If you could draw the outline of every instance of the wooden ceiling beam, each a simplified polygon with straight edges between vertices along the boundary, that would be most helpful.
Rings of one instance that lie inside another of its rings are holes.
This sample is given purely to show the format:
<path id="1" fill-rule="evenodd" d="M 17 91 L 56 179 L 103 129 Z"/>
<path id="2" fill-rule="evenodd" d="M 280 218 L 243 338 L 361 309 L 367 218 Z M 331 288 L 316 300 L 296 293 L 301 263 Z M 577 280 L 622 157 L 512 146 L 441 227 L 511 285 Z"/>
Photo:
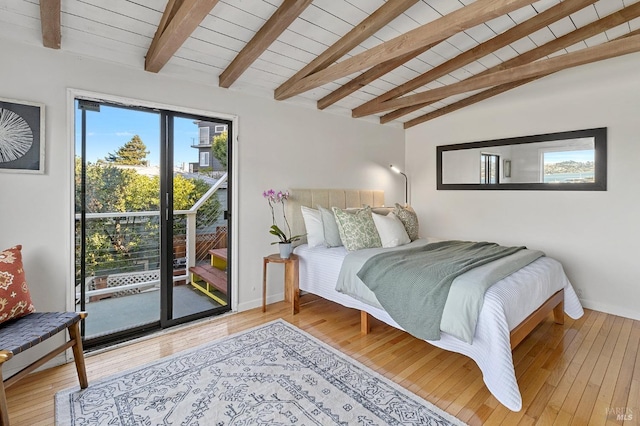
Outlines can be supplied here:
<path id="1" fill-rule="evenodd" d="M 501 85 L 476 94 L 419 117 L 417 117 L 404 123 L 404 130 L 414 126 L 452 112 L 465 107 L 492 97 L 512 89 L 526 84 L 543 77 L 547 75 L 545 75 L 538 77 L 534 77 L 529 79 L 521 80 Z"/>
<path id="2" fill-rule="evenodd" d="M 151 72 L 159 72 L 204 19 L 218 2 L 218 0 L 169 0 L 166 8 L 153 40 L 145 58 L 145 70 Z"/>
<path id="3" fill-rule="evenodd" d="M 61 0 L 40 0 L 40 14 L 43 45 L 46 47 L 54 49 L 60 49 L 61 45 Z"/>
<path id="4" fill-rule="evenodd" d="M 165 30 L 168 24 L 173 18 L 177 12 L 180 8 L 184 0 L 168 0 L 167 4 L 157 30 L 152 41 L 152 45 L 157 44 L 158 40 L 162 34 Z"/>
<path id="5" fill-rule="evenodd" d="M 485 91 L 476 94 L 421 116 L 415 118 L 404 123 L 404 129 L 406 129 L 447 114 L 487 99 L 515 88 L 529 83 L 533 81 L 546 76 L 547 75 L 542 75 L 543 76 L 518 81 L 494 87 Z M 618 39 L 625 38 L 640 34 L 640 28 L 630 33 L 618 38 Z"/>
<path id="6" fill-rule="evenodd" d="M 314 0 L 284 0 L 280 6 L 261 28 L 256 33 L 252 39 L 248 42 L 224 71 L 219 76 L 219 87 L 229 88 L 242 74 L 282 33 Z"/>
<path id="7" fill-rule="evenodd" d="M 449 37 L 468 28 L 475 26 L 534 2 L 534 0 L 478 0 L 472 3 L 433 21 L 356 55 L 309 75 L 294 83 L 287 90 L 283 90 L 275 99 L 285 99 L 313 89 L 335 80 L 366 69 L 381 63 L 415 51 L 421 47 Z"/>
<path id="8" fill-rule="evenodd" d="M 597 0 L 566 0 L 492 38 L 476 46 L 416 77 L 359 106 L 352 110 L 353 118 L 361 117 L 368 107 L 401 96 L 426 85 L 435 80 L 504 47 L 533 33 L 593 3 Z"/>
<path id="9" fill-rule="evenodd" d="M 317 108 L 322 110 L 335 103 L 365 86 L 414 58 L 427 51 L 438 43 L 433 43 L 415 51 L 377 65 L 371 68 L 360 75 L 321 99 L 317 103 Z"/>
<path id="10" fill-rule="evenodd" d="M 626 38 L 612 41 L 555 57 L 480 76 L 475 76 L 457 83 L 412 95 L 390 100 L 382 103 L 373 113 L 414 105 L 438 99 L 442 99 L 456 95 L 485 88 L 509 83 L 520 80 L 541 76 L 563 70 L 640 51 L 640 34 Z"/>
<path id="11" fill-rule="evenodd" d="M 640 3 L 636 3 L 584 26 L 549 42 L 484 71 L 475 76 L 481 76 L 494 72 L 529 63 L 568 47 L 636 18 L 640 16 Z M 438 101 L 436 100 L 416 105 L 398 109 L 384 115 L 380 118 L 380 123 L 384 124 Z"/>
<path id="12" fill-rule="evenodd" d="M 331 46 L 276 89 L 273 96 L 277 100 L 283 100 L 294 96 L 288 94 L 292 86 L 303 78 L 313 73 L 326 68 L 371 36 L 394 19 L 406 11 L 410 7 L 417 3 L 418 0 L 388 0 L 384 4 Z"/>

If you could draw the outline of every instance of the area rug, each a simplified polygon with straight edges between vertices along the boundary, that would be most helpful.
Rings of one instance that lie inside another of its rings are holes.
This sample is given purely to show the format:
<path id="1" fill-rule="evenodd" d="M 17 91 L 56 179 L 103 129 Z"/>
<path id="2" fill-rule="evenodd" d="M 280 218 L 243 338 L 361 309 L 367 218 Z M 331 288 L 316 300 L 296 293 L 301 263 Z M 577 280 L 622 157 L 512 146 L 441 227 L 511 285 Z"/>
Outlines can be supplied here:
<path id="1" fill-rule="evenodd" d="M 281 319 L 260 326 L 101 380 L 91 381 L 87 389 L 72 388 L 56 393 L 56 424 L 69 426 L 90 425 L 284 425 L 464 425 L 459 420 L 301 330 Z"/>

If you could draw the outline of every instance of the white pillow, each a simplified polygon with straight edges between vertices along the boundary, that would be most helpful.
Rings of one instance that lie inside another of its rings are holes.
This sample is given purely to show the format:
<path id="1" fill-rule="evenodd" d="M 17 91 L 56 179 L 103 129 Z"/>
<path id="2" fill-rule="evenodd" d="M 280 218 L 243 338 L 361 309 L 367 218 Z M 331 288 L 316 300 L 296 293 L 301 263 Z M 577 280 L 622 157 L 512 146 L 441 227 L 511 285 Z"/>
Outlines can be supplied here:
<path id="1" fill-rule="evenodd" d="M 390 248 L 410 243 L 411 241 L 407 233 L 403 224 L 397 216 L 392 212 L 391 212 L 385 216 L 377 214 L 373 214 L 373 219 L 381 240 L 383 248 Z"/>
<path id="2" fill-rule="evenodd" d="M 309 247 L 315 247 L 325 244 L 325 240 L 322 217 L 320 211 L 305 206 L 301 206 L 301 210 L 307 234 L 306 236 Z"/>

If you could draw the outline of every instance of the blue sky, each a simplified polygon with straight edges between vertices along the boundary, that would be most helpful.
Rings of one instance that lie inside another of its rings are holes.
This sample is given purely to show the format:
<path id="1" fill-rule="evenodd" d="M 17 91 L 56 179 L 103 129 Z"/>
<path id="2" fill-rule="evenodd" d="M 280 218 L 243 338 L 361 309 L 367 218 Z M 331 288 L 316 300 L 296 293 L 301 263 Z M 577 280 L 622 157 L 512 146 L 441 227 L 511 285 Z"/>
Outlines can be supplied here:
<path id="1" fill-rule="evenodd" d="M 113 153 L 137 134 L 145 144 L 150 152 L 147 158 L 151 165 L 159 165 L 160 143 L 160 115 L 156 113 L 112 107 L 102 105 L 99 112 L 87 111 L 87 160 L 94 163 L 99 159 L 103 159 L 109 153 Z M 179 165 L 183 162 L 198 162 L 198 150 L 190 145 L 196 145 L 199 137 L 198 128 L 191 119 L 176 118 L 174 126 L 174 164 Z M 76 154 L 80 156 L 81 130 L 81 111 L 76 109 Z"/>

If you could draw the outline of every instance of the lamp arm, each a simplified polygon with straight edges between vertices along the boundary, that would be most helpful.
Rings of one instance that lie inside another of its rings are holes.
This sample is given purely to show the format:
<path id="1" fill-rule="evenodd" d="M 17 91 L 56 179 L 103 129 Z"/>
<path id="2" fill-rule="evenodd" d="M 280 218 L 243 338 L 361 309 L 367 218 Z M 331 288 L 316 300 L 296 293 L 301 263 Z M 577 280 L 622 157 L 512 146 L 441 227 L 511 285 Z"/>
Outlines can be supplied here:
<path id="1" fill-rule="evenodd" d="M 405 204 L 408 204 L 408 178 L 406 174 L 392 164 L 391 163 L 390 167 L 393 171 L 404 176 L 405 180 Z"/>
<path id="2" fill-rule="evenodd" d="M 408 204 L 408 178 L 406 174 L 402 172 L 399 173 L 404 176 L 405 180 L 405 204 Z"/>

